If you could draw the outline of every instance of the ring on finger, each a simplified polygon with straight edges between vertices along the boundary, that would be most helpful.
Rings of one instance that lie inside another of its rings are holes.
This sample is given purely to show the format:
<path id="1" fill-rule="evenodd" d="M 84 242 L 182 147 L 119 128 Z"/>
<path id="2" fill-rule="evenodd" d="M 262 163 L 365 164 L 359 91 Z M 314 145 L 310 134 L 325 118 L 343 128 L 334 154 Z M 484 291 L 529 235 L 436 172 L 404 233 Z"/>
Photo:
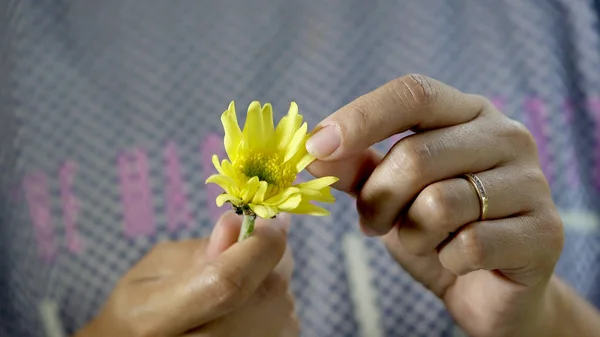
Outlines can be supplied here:
<path id="1" fill-rule="evenodd" d="M 485 188 L 483 184 L 477 175 L 470 173 L 463 175 L 471 184 L 475 190 L 478 196 L 480 203 L 480 221 L 486 220 L 488 211 L 488 197 Z"/>

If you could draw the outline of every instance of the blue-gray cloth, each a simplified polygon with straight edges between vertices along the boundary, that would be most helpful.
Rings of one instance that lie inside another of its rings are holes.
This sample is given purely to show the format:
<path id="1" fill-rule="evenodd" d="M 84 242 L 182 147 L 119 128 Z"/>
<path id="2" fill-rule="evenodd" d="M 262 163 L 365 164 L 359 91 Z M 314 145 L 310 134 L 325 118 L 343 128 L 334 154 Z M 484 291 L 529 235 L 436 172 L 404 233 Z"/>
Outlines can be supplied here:
<path id="1" fill-rule="evenodd" d="M 290 101 L 296 101 L 311 126 L 356 97 L 406 73 L 423 73 L 466 91 L 489 96 L 509 116 L 526 123 L 538 141 L 541 162 L 566 225 L 566 244 L 557 271 L 582 296 L 600 307 L 600 117 L 600 6 L 598 1 L 458 0 L 361 1 L 357 0 L 306 1 L 131 1 L 3 0 L 0 7 L 0 336 L 45 336 L 53 308 L 65 333 L 72 334 L 95 314 L 123 273 L 157 241 L 209 235 L 213 219 L 210 211 L 215 199 L 204 182 L 210 168 L 204 160 L 222 134 L 219 116 L 235 99 L 240 117 L 251 100 L 272 102 L 278 119 L 287 111 Z M 377 240 L 359 237 L 353 200 L 339 193 L 331 218 L 296 217 L 289 235 L 297 266 L 293 282 L 304 337 L 358 336 L 365 331 L 349 277 L 352 265 L 343 239 L 349 235 L 365 245 L 382 336 L 452 336 L 457 330 L 442 304 L 393 262 Z M 141 199 L 152 206 L 137 213 L 127 206 Z M 180 224 L 174 214 L 186 214 Z M 384 151 L 392 142 L 379 144 Z"/>

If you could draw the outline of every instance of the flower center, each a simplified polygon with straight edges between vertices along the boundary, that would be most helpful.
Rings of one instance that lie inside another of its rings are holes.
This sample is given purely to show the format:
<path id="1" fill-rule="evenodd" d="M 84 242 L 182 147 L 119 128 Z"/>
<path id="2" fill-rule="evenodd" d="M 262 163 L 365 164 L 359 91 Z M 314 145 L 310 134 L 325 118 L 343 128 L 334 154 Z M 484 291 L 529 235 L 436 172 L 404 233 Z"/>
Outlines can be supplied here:
<path id="1" fill-rule="evenodd" d="M 288 162 L 283 164 L 283 158 L 275 153 L 263 154 L 265 153 L 253 153 L 237 159 L 235 164 L 236 168 L 249 178 L 256 176 L 260 181 L 264 181 L 268 182 L 267 197 L 275 194 L 281 190 L 291 186 L 296 178 L 295 168 Z"/>

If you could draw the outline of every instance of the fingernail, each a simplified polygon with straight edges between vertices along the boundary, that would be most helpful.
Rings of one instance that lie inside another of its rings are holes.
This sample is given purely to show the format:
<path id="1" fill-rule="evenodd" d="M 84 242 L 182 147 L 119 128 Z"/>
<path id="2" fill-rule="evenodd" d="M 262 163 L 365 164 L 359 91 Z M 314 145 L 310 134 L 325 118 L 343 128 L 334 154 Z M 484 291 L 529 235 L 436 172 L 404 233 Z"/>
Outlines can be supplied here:
<path id="1" fill-rule="evenodd" d="M 334 125 L 329 125 L 319 130 L 311 137 L 307 140 L 306 144 L 306 148 L 309 153 L 315 157 L 319 159 L 323 159 L 333 154 L 340 145 L 341 141 L 340 132 L 338 127 Z"/>
<path id="2" fill-rule="evenodd" d="M 276 216 L 276 218 L 272 220 L 271 225 L 271 226 L 281 228 L 285 230 L 286 232 L 290 230 L 289 229 L 291 224 L 291 215 L 290 215 L 286 213 L 281 213 Z"/>

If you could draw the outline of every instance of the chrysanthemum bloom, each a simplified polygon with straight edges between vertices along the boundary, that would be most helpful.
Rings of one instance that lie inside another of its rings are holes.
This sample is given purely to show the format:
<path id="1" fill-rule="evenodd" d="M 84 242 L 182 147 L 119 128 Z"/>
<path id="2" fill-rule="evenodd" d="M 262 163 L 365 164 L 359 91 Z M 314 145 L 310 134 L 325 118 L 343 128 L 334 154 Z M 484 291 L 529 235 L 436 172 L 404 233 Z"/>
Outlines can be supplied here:
<path id="1" fill-rule="evenodd" d="M 227 202 L 231 203 L 238 214 L 243 214 L 244 218 L 240 241 L 250 235 L 253 229 L 255 217 L 271 218 L 282 212 L 320 216 L 330 215 L 329 211 L 310 202 L 315 201 L 333 203 L 336 199 L 332 196 L 330 185 L 338 181 L 336 177 L 324 177 L 293 185 L 298 173 L 305 169 L 315 158 L 306 152 L 305 143 L 309 137 L 307 123 L 303 123 L 303 118 L 298 112 L 298 106 L 293 101 L 287 115 L 282 118 L 276 128 L 274 127 L 272 106 L 268 103 L 263 106 L 255 100 L 249 105 L 245 124 L 242 131 L 238 124 L 234 102 L 230 103 L 229 108 L 222 114 L 221 119 L 225 132 L 224 143 L 228 158 L 219 163 L 219 159 L 215 154 L 211 160 L 219 173 L 209 177 L 205 182 L 218 184 L 225 192 L 216 198 L 217 205 L 221 206 Z"/>

